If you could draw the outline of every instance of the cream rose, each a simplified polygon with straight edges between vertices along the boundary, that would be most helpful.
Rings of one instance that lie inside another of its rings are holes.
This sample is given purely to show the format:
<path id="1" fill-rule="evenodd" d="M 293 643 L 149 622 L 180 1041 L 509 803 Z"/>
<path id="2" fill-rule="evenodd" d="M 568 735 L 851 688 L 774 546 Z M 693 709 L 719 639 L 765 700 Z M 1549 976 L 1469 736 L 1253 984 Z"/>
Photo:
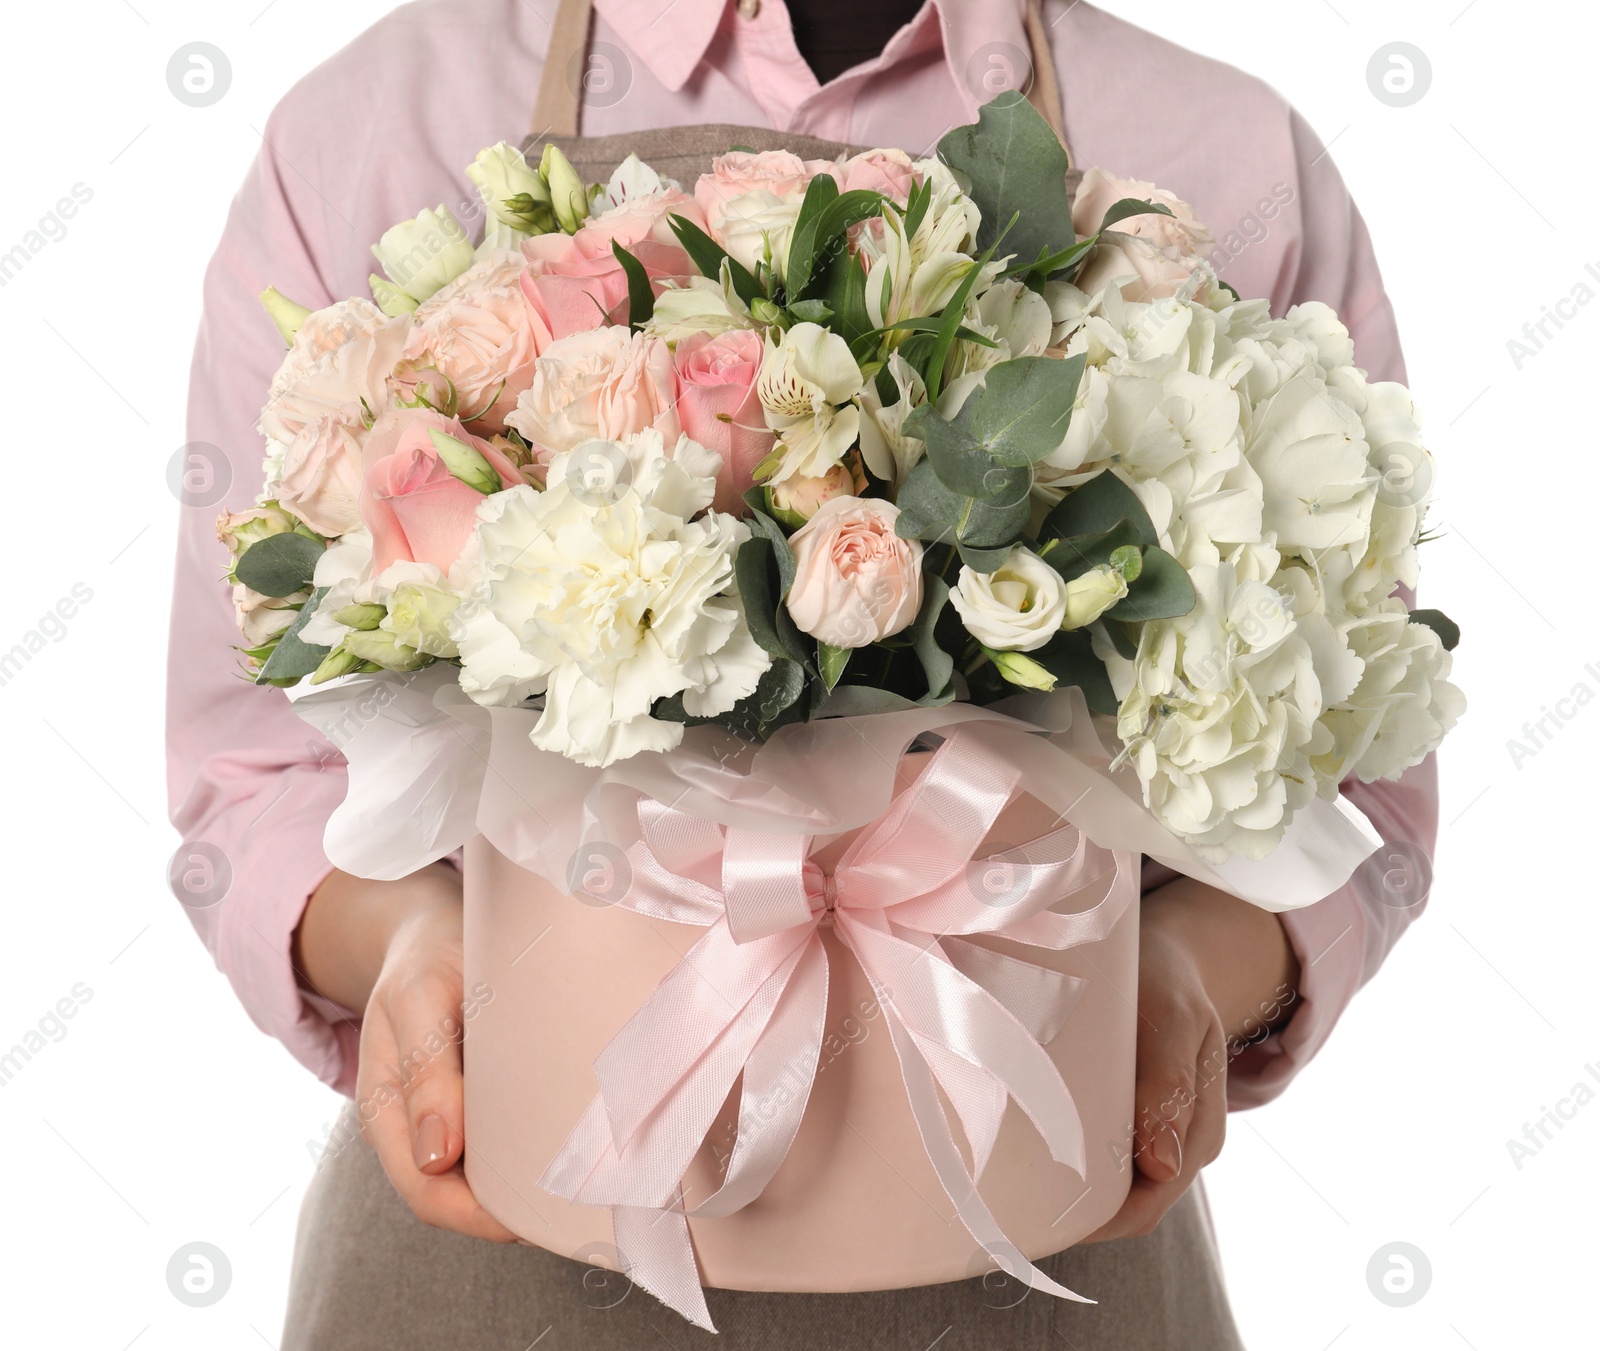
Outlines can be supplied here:
<path id="1" fill-rule="evenodd" d="M 888 500 L 838 497 L 823 503 L 809 521 L 790 538 L 797 570 L 786 604 L 799 629 L 837 648 L 859 648 L 904 630 L 916 619 L 923 599 L 922 544 L 899 538 L 894 531 L 899 509 Z"/>
<path id="2" fill-rule="evenodd" d="M 1090 167 L 1080 182 L 1072 206 L 1072 223 L 1077 234 L 1086 237 L 1098 230 L 1107 210 L 1120 200 L 1129 199 L 1148 201 L 1167 207 L 1173 214 L 1150 213 L 1125 219 L 1113 228 L 1121 234 L 1140 238 L 1163 249 L 1175 249 L 1175 256 L 1202 257 L 1210 254 L 1216 245 L 1211 231 L 1197 219 L 1190 204 L 1151 183 L 1116 177 L 1097 167 Z"/>
<path id="3" fill-rule="evenodd" d="M 483 259 L 420 306 L 412 316 L 413 327 L 404 352 L 406 360 L 433 366 L 455 386 L 458 415 L 473 429 L 484 434 L 501 433 L 520 393 L 532 382 L 536 349 L 536 329 L 519 280 L 524 266 L 520 254 L 494 254 Z"/>
<path id="4" fill-rule="evenodd" d="M 671 352 L 665 342 L 621 327 L 607 327 L 569 335 L 551 343 L 534 364 L 533 378 L 506 422 L 530 441 L 540 464 L 547 464 L 552 455 L 572 450 L 586 440 L 616 441 L 649 427 L 658 430 L 669 443 L 677 438 L 680 428 L 675 406 L 675 381 Z"/>

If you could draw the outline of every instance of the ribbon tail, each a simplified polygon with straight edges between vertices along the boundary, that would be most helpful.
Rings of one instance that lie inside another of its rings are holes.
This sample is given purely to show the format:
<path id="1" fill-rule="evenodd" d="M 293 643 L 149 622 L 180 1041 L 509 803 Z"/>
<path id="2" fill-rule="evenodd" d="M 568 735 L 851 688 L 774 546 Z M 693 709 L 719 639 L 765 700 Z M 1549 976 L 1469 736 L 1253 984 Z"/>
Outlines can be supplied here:
<path id="1" fill-rule="evenodd" d="M 1009 1241 L 978 1192 L 961 1156 L 938 1096 L 934 1077 L 911 1037 L 892 1010 L 886 1009 L 886 1021 L 899 1062 L 914 1120 L 937 1176 L 963 1224 L 1001 1269 L 1033 1289 L 1081 1303 L 1093 1304 L 1097 1302 L 1067 1288 L 1036 1267 Z"/>
<path id="2" fill-rule="evenodd" d="M 781 1166 L 799 1130 L 816 1076 L 825 1028 L 829 978 L 827 954 L 819 938 L 813 937 L 792 975 L 776 1009 L 744 1068 L 737 1136 L 728 1161 L 724 1185 L 689 1213 L 717 1219 L 730 1215 L 757 1199 Z"/>
<path id="3" fill-rule="evenodd" d="M 681 1210 L 618 1206 L 612 1209 L 614 1242 L 629 1279 L 695 1325 L 713 1334 L 717 1331 L 707 1307 L 686 1218 Z"/>

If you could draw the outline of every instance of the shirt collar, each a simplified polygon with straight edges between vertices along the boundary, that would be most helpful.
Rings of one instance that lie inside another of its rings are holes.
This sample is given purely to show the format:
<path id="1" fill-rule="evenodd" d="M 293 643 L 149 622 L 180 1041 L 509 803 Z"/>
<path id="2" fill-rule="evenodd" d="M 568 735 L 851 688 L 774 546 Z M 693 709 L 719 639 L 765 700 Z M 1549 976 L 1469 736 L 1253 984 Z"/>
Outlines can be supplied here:
<path id="1" fill-rule="evenodd" d="M 979 107 L 991 97 L 983 78 L 991 71 L 1003 77 L 1012 62 L 1027 63 L 1029 45 L 1023 17 L 1025 0 L 930 0 L 909 27 L 918 34 L 936 13 L 947 65 L 969 115 L 975 117 Z M 704 58 L 733 0 L 595 0 L 595 8 L 627 42 L 632 52 L 668 91 L 679 92 Z M 895 59 L 907 49 L 892 40 L 884 56 Z"/>

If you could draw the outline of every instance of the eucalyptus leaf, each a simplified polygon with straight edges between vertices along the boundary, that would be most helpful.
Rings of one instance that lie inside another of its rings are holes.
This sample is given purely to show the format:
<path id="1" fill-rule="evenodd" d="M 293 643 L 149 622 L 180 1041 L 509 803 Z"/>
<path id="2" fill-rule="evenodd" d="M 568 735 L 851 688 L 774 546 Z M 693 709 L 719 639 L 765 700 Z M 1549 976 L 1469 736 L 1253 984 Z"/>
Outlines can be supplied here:
<path id="1" fill-rule="evenodd" d="M 1138 547 L 1140 543 L 1139 529 L 1125 518 L 1108 530 L 1097 534 L 1052 539 L 1040 547 L 1040 556 L 1061 574 L 1064 580 L 1070 581 L 1093 568 L 1109 562 L 1113 551 L 1122 547 Z"/>
<path id="2" fill-rule="evenodd" d="M 1089 634 L 1082 629 L 1057 633 L 1047 644 L 1026 654 L 1056 677 L 1058 687 L 1074 685 L 1082 690 L 1092 713 L 1115 714 L 1119 705 L 1103 662 L 1094 654 Z"/>
<path id="3" fill-rule="evenodd" d="M 325 549 L 324 543 L 293 530 L 265 537 L 250 545 L 237 560 L 233 574 L 236 581 L 265 596 L 277 598 L 290 595 L 309 586 L 317 563 Z"/>
<path id="4" fill-rule="evenodd" d="M 1458 625 L 1442 612 L 1436 609 L 1419 609 L 1411 611 L 1409 617 L 1411 622 L 1423 625 L 1437 633 L 1445 650 L 1454 651 L 1461 637 Z"/>
<path id="5" fill-rule="evenodd" d="M 971 409 L 968 422 L 972 436 L 1002 465 L 1017 466 L 1035 463 L 1058 448 L 1065 437 L 1085 365 L 1083 353 L 1070 358 L 1024 357 L 1002 362 L 987 371 L 982 393 L 967 402 Z"/>
<path id="6" fill-rule="evenodd" d="M 973 546 L 958 542 L 958 550 L 963 564 L 978 573 L 989 574 L 1002 567 L 1015 545 L 1010 544 L 986 548 Z"/>
<path id="7" fill-rule="evenodd" d="M 1070 491 L 1046 517 L 1040 532 L 1041 539 L 1096 535 L 1110 530 L 1122 520 L 1130 521 L 1137 530 L 1140 544 L 1144 546 L 1159 546 L 1159 538 L 1147 512 L 1135 493 L 1110 470 L 1105 470 Z"/>
<path id="8" fill-rule="evenodd" d="M 281 681 L 296 681 L 313 673 L 329 654 L 330 647 L 303 642 L 299 635 L 314 615 L 327 592 L 327 588 L 317 588 L 302 606 L 294 621 L 283 633 L 255 679 L 256 684 L 269 684 Z"/>
<path id="9" fill-rule="evenodd" d="M 735 577 L 747 625 L 753 638 L 768 655 L 774 657 L 787 657 L 789 652 L 776 627 L 775 613 L 776 609 L 771 586 L 772 545 L 765 538 L 755 537 L 741 544 L 734 561 Z"/>
<path id="10" fill-rule="evenodd" d="M 1054 253 L 1075 243 L 1065 179 L 1070 165 L 1060 139 L 1020 91 L 1006 91 L 979 109 L 978 123 L 953 129 L 938 142 L 938 157 L 969 181 L 968 193 L 982 213 L 976 242 L 981 250 L 998 243 L 1003 226 L 1010 225 L 1005 247 L 1016 257 L 1031 260 Z"/>
<path id="11" fill-rule="evenodd" d="M 1190 577 L 1177 559 L 1159 547 L 1147 546 L 1141 555 L 1142 565 L 1140 573 L 1129 585 L 1128 594 L 1105 614 L 1109 620 L 1124 622 L 1139 622 L 1176 617 L 1189 613 L 1197 602 Z"/>
<path id="12" fill-rule="evenodd" d="M 910 631 L 914 651 L 922 665 L 928 688 L 922 702 L 945 702 L 954 668 L 954 658 L 939 645 L 936 635 L 938 622 L 947 604 L 950 588 L 941 577 L 931 573 L 925 575 L 923 605 Z"/>

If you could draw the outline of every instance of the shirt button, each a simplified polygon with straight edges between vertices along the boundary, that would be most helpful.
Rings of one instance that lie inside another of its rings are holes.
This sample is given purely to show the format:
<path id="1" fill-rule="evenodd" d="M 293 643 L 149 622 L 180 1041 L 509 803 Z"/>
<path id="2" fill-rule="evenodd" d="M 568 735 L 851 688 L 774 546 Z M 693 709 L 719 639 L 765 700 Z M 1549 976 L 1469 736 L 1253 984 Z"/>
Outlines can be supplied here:
<path id="1" fill-rule="evenodd" d="M 761 8 L 761 0 L 738 0 L 737 9 L 740 16 L 748 20 L 753 20 L 759 15 Z"/>

